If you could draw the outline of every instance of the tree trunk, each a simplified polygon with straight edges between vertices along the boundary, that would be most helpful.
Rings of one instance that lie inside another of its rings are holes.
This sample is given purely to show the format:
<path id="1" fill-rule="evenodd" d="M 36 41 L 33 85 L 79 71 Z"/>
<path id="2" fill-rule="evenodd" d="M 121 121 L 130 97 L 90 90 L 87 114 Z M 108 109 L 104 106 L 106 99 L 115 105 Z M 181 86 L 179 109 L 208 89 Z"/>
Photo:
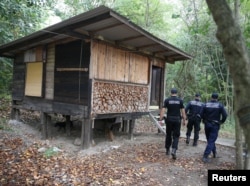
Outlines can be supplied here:
<path id="1" fill-rule="evenodd" d="M 246 46 L 241 32 L 240 27 L 237 22 L 234 18 L 231 10 L 226 1 L 227 0 L 206 0 L 208 6 L 213 16 L 214 20 L 217 25 L 217 31 L 216 35 L 218 39 L 222 45 L 225 58 L 228 64 L 229 68 L 233 81 L 234 85 L 235 103 L 235 113 L 240 125 L 243 129 L 247 146 L 249 153 L 250 143 L 250 101 L 249 97 L 250 85 L 250 63 L 248 54 Z M 245 165 L 245 168 L 248 169 L 250 165 Z"/>
<path id="2" fill-rule="evenodd" d="M 236 140 L 235 144 L 236 148 L 236 168 L 242 170 L 240 169 L 244 169 L 243 162 L 243 158 L 242 153 L 243 155 L 243 146 L 242 148 L 243 142 L 243 132 L 241 128 L 237 119 L 235 119 L 235 136 Z M 234 10 L 235 20 L 239 21 L 239 7 L 240 3 L 239 0 L 235 0 L 234 6 Z"/>
<path id="3" fill-rule="evenodd" d="M 243 151 L 243 146 L 242 148 L 243 142 L 242 137 L 243 133 L 238 121 L 237 120 L 236 118 L 235 123 L 235 136 L 236 140 L 235 144 L 236 148 L 235 153 L 236 151 L 236 169 L 240 169 L 238 170 L 244 169 L 243 162 L 243 155 L 242 157 Z"/>

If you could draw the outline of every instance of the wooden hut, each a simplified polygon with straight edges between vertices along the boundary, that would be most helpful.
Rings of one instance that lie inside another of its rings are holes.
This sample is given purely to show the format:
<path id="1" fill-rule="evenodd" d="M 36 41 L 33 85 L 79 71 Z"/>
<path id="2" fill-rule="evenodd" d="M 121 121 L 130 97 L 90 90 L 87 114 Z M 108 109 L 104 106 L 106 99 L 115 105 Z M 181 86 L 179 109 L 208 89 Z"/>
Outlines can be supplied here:
<path id="1" fill-rule="evenodd" d="M 82 132 L 81 139 L 83 148 L 88 148 L 92 139 L 91 133 L 96 119 L 116 118 L 119 117 L 124 121 L 128 121 L 129 127 L 129 134 L 133 135 L 133 127 L 135 119 L 149 113 L 149 107 L 152 105 L 160 106 L 163 101 L 164 97 L 165 64 L 177 61 L 191 59 L 190 55 L 150 34 L 127 19 L 104 5 L 41 30 L 9 43 L 0 46 L 0 57 L 14 58 L 13 67 L 12 115 L 12 119 L 18 119 L 20 109 L 39 111 L 41 114 L 41 123 L 43 127 L 42 133 L 45 139 L 48 135 L 51 117 L 50 115 L 55 113 L 65 115 L 68 125 L 71 116 L 80 116 L 82 123 Z"/>

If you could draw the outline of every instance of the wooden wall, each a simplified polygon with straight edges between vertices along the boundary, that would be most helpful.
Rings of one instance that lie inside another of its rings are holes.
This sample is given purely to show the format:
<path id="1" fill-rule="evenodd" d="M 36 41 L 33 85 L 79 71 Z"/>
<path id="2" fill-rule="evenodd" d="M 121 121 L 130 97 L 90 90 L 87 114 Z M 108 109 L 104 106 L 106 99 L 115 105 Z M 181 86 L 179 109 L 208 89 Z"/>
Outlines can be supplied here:
<path id="1" fill-rule="evenodd" d="M 91 50 L 91 58 L 90 75 L 90 79 L 98 79 L 116 81 L 132 83 L 145 84 L 149 84 L 150 62 L 148 57 L 140 55 L 127 51 L 115 48 L 112 46 L 104 43 L 100 41 L 92 41 Z"/>
<path id="2" fill-rule="evenodd" d="M 12 89 L 12 99 L 15 100 L 23 100 L 24 94 L 25 84 L 25 80 L 26 66 L 24 62 L 24 56 L 22 53 L 15 58 L 13 66 L 13 72 Z"/>
<path id="3" fill-rule="evenodd" d="M 45 84 L 45 98 L 51 100 L 53 100 L 54 96 L 54 77 L 55 59 L 55 46 L 56 45 L 52 44 L 48 46 L 47 51 L 46 71 Z"/>
<path id="4" fill-rule="evenodd" d="M 148 111 L 149 95 L 150 65 L 150 61 L 148 57 L 120 49 L 114 47 L 101 41 L 92 41 L 91 48 L 90 78 L 93 79 L 92 84 L 91 115 L 99 114 L 114 113 L 126 113 L 139 112 L 143 113 Z"/>

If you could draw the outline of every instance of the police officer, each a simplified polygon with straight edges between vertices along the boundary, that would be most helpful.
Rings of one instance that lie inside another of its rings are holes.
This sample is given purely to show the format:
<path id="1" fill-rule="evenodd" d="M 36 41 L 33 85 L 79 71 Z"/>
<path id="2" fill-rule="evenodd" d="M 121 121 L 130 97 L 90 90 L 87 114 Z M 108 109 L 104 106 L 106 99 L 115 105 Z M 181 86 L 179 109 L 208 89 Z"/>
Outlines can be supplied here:
<path id="1" fill-rule="evenodd" d="M 205 125 L 205 133 L 207 141 L 207 145 L 202 158 L 203 162 L 206 163 L 210 162 L 210 160 L 208 157 L 212 151 L 213 154 L 214 159 L 215 158 L 217 153 L 215 143 L 217 139 L 219 130 L 220 129 L 220 125 L 224 123 L 227 117 L 227 113 L 223 105 L 219 102 L 218 101 L 218 94 L 216 93 L 212 93 L 211 98 L 212 99 L 208 102 L 204 104 L 206 105 L 203 107 L 202 114 L 203 121 Z"/>
<path id="2" fill-rule="evenodd" d="M 198 93 L 195 94 L 195 99 L 189 102 L 188 103 L 185 109 L 186 115 L 187 113 L 188 120 L 186 136 L 186 144 L 189 144 L 190 140 L 191 133 L 194 127 L 194 137 L 193 146 L 197 146 L 197 142 L 199 138 L 199 134 L 200 128 L 201 118 L 200 113 L 201 115 L 202 108 L 204 104 L 200 101 L 200 94 Z"/>
<path id="3" fill-rule="evenodd" d="M 178 144 L 180 135 L 181 123 L 181 115 L 183 120 L 184 126 L 185 124 L 186 116 L 184 107 L 183 100 L 177 97 L 177 89 L 173 88 L 171 90 L 171 97 L 168 98 L 164 100 L 164 104 L 162 110 L 161 108 L 160 117 L 160 121 L 162 120 L 165 114 L 166 108 L 167 110 L 167 117 L 165 118 L 166 128 L 166 137 L 165 142 L 166 154 L 169 155 L 170 153 L 170 148 L 172 145 L 172 150 L 171 154 L 173 159 L 176 159 L 176 151 L 178 148 Z"/>

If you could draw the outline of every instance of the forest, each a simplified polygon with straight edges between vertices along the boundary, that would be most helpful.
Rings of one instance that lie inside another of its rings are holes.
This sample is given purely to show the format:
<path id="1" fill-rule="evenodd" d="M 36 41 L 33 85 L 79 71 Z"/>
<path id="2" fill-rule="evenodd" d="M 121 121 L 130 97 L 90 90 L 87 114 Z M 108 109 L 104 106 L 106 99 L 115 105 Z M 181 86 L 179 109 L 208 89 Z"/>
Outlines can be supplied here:
<path id="1" fill-rule="evenodd" d="M 240 100 L 236 94 L 237 90 L 247 86 L 249 84 L 234 84 L 241 81 L 233 78 L 246 74 L 238 72 L 238 74 L 232 73 L 233 65 L 230 66 L 230 61 L 225 48 L 225 43 L 218 39 L 220 36 L 216 33 L 218 29 L 213 17 L 213 8 L 212 1 L 209 7 L 208 2 L 201 0 L 73 0 L 2 0 L 0 3 L 0 45 L 7 43 L 27 35 L 51 25 L 99 6 L 104 5 L 113 9 L 147 31 L 160 38 L 178 47 L 193 56 L 193 59 L 185 62 L 177 62 L 174 64 L 168 64 L 166 74 L 166 98 L 171 87 L 176 87 L 179 91 L 179 96 L 183 98 L 185 103 L 192 99 L 195 93 L 200 93 L 203 102 L 209 101 L 212 92 L 219 92 L 219 101 L 225 104 L 229 117 L 224 126 L 234 131 L 235 129 L 237 142 L 242 143 L 242 130 L 235 114 L 235 108 L 242 108 L 236 104 L 244 103 L 245 100 Z M 246 48 L 246 53 L 248 53 L 250 46 L 250 1 L 246 0 L 226 0 L 221 3 L 227 2 L 232 11 L 232 15 L 233 19 L 237 24 L 242 34 L 242 40 Z M 0 58 L 0 98 L 5 98 L 10 96 L 12 85 L 11 86 L 12 74 L 12 61 L 6 58 Z M 239 158 L 238 167 L 243 168 L 241 157 Z M 247 94 L 243 93 L 238 95 L 240 95 L 247 99 Z M 244 125 L 246 129 L 249 129 L 249 123 Z M 250 136 L 245 134 L 246 141 Z M 242 64 L 237 68 L 241 67 L 245 69 Z M 243 60 L 239 58 L 239 64 Z M 230 58 L 236 61 L 237 58 Z M 244 60 L 247 61 L 249 67 L 249 60 Z M 243 150 L 238 149 L 240 153 Z M 238 51 L 239 55 L 242 51 Z"/>

